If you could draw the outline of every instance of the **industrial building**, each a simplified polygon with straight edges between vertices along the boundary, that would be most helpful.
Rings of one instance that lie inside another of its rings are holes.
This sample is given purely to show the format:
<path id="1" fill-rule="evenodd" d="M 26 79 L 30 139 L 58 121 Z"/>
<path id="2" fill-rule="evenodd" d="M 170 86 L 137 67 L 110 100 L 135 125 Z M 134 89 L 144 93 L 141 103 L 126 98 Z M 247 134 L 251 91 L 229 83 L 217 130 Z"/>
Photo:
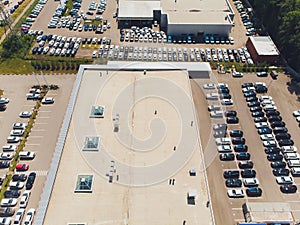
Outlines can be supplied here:
<path id="1" fill-rule="evenodd" d="M 129 27 L 133 25 L 142 26 L 151 26 L 155 20 L 160 24 L 160 28 L 168 33 L 168 35 L 188 35 L 190 34 L 195 35 L 216 34 L 224 36 L 228 36 L 231 30 L 234 25 L 233 20 L 234 16 L 234 12 L 228 0 L 205 0 L 201 1 L 185 0 L 175 0 L 171 1 L 163 0 L 146 0 L 142 1 L 128 0 L 118 0 L 118 21 L 120 27 Z"/>
<path id="2" fill-rule="evenodd" d="M 246 43 L 246 46 L 254 62 L 276 62 L 278 59 L 280 54 L 276 46 L 272 40 L 270 36 L 260 36 L 256 37 L 252 36 L 254 37 L 249 37 Z"/>

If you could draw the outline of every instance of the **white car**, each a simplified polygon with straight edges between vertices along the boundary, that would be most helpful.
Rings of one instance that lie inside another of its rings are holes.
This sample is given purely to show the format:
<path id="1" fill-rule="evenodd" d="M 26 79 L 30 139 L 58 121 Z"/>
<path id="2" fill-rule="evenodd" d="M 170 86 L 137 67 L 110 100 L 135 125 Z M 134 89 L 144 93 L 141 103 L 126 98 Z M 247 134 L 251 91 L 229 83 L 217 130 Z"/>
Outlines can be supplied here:
<path id="1" fill-rule="evenodd" d="M 47 97 L 42 99 L 42 104 L 50 104 L 54 103 L 54 98 L 50 97 Z"/>
<path id="2" fill-rule="evenodd" d="M 243 190 L 241 189 L 231 189 L 227 191 L 228 197 L 233 198 L 243 198 L 245 195 Z"/>
<path id="3" fill-rule="evenodd" d="M 274 141 L 270 140 L 272 141 L 263 141 L 264 148 L 265 147 L 276 147 L 277 145 L 277 143 L 273 140 Z"/>
<path id="4" fill-rule="evenodd" d="M 0 102 L 1 104 L 5 104 L 9 103 L 9 98 L 2 98 L 4 97 L 0 98 Z"/>
<path id="5" fill-rule="evenodd" d="M 268 104 L 268 105 L 263 106 L 263 109 L 266 110 L 277 110 L 277 107 L 273 105 Z"/>
<path id="6" fill-rule="evenodd" d="M 216 85 L 211 83 L 207 83 L 209 84 L 204 84 L 203 87 L 205 89 L 215 89 L 216 87 Z"/>
<path id="7" fill-rule="evenodd" d="M 233 105 L 233 101 L 230 99 L 222 99 L 221 102 L 222 105 Z"/>
<path id="8" fill-rule="evenodd" d="M 16 151 L 17 150 L 17 146 L 15 145 L 4 145 L 6 146 L 2 146 L 2 150 L 5 151 Z"/>
<path id="9" fill-rule="evenodd" d="M 232 75 L 234 77 L 243 77 L 243 73 L 237 72 L 233 72 Z"/>
<path id="10" fill-rule="evenodd" d="M 244 186 L 247 187 L 251 187 L 260 185 L 259 184 L 259 180 L 256 178 L 245 178 L 243 182 L 244 182 Z"/>
<path id="11" fill-rule="evenodd" d="M 18 199 L 16 198 L 4 198 L 0 201 L 2 202 L 0 203 L 2 207 L 12 207 L 16 205 L 18 201 Z"/>
<path id="12" fill-rule="evenodd" d="M 32 113 L 33 112 L 26 111 L 21 112 L 19 115 L 21 118 L 27 118 L 31 117 Z"/>
<path id="13" fill-rule="evenodd" d="M 226 152 L 232 152 L 232 149 L 230 145 L 221 145 L 217 147 L 218 152 L 223 152 L 221 153 Z"/>
<path id="14" fill-rule="evenodd" d="M 276 177 L 276 182 L 279 184 L 292 184 L 294 181 L 292 177 L 288 176 L 284 176 L 280 177 Z"/>
<path id="15" fill-rule="evenodd" d="M 266 87 L 266 83 L 262 82 L 255 82 L 254 85 L 254 87 L 261 86 L 262 86 Z"/>
<path id="16" fill-rule="evenodd" d="M 11 136 L 22 136 L 24 134 L 24 130 L 23 130 L 17 129 L 19 130 L 12 130 L 10 133 Z"/>
<path id="17" fill-rule="evenodd" d="M 217 86 L 217 88 L 223 87 L 227 87 L 228 89 L 228 84 L 224 83 L 218 83 Z"/>
<path id="18" fill-rule="evenodd" d="M 25 129 L 27 127 L 27 123 L 14 123 L 13 125 L 13 129 Z"/>
<path id="19" fill-rule="evenodd" d="M 262 106 L 271 105 L 275 105 L 275 102 L 271 100 L 264 100 L 261 102 Z"/>
<path id="20" fill-rule="evenodd" d="M 96 58 L 97 56 L 97 51 L 95 51 L 97 50 L 93 51 L 92 56 L 92 58 Z"/>
<path id="21" fill-rule="evenodd" d="M 267 141 L 274 140 L 274 138 L 273 134 L 262 134 L 264 135 L 260 135 L 260 139 L 263 141 Z"/>
<path id="22" fill-rule="evenodd" d="M 34 152 L 26 151 L 21 151 L 19 154 L 19 159 L 22 160 L 29 160 L 34 159 L 35 155 L 35 154 Z"/>
<path id="23" fill-rule="evenodd" d="M 242 88 L 242 92 L 244 93 L 250 91 L 255 91 L 255 88 L 253 87 L 244 87 L 246 88 Z"/>
<path id="24" fill-rule="evenodd" d="M 296 117 L 300 116 L 300 110 L 295 110 L 297 111 L 293 111 L 293 115 Z"/>
<path id="25" fill-rule="evenodd" d="M 35 209 L 32 208 L 28 210 L 25 217 L 24 224 L 25 225 L 31 225 L 35 214 Z"/>
<path id="26" fill-rule="evenodd" d="M 281 149 L 282 152 L 285 153 L 290 153 L 297 152 L 297 147 L 293 146 L 282 146 Z"/>
<path id="27" fill-rule="evenodd" d="M 6 153 L 0 153 L 0 160 L 11 160 L 13 158 L 14 154 Z"/>
<path id="28" fill-rule="evenodd" d="M 258 129 L 264 127 L 268 127 L 268 123 L 266 122 L 258 122 L 260 123 L 255 123 L 255 127 Z"/>
<path id="29" fill-rule="evenodd" d="M 300 116 L 298 116 L 297 118 L 296 116 L 296 120 L 299 124 L 300 120 Z"/>
<path id="30" fill-rule="evenodd" d="M 7 138 L 7 143 L 17 143 L 21 141 L 21 138 L 20 137 L 10 136 Z"/>
<path id="31" fill-rule="evenodd" d="M 38 99 L 39 98 L 39 94 L 31 93 L 30 93 L 26 94 L 26 96 L 27 100 Z"/>
<path id="32" fill-rule="evenodd" d="M 24 215 L 25 210 L 23 209 L 19 209 L 16 213 L 15 218 L 13 224 L 14 225 L 21 225 L 22 220 Z"/>
<path id="33" fill-rule="evenodd" d="M 218 93 L 210 93 L 206 94 L 206 99 L 209 100 L 218 100 Z"/>
<path id="34" fill-rule="evenodd" d="M 9 185 L 10 188 L 13 189 L 22 189 L 24 186 L 24 182 L 18 181 L 11 181 Z"/>
<path id="35" fill-rule="evenodd" d="M 24 192 L 21 197 L 20 204 L 20 208 L 25 208 L 27 206 L 31 192 L 32 191 L 27 190 L 25 191 Z"/>
<path id="36" fill-rule="evenodd" d="M 6 217 L 4 218 L 5 217 L 2 218 L 1 216 L 0 220 L 0 224 L 3 225 L 10 225 L 11 223 L 11 218 Z"/>
<path id="37" fill-rule="evenodd" d="M 230 138 L 216 138 L 215 142 L 216 142 L 217 145 L 230 145 L 231 141 Z"/>
<path id="38" fill-rule="evenodd" d="M 284 156 L 285 159 L 288 160 L 299 160 L 300 159 L 300 155 L 297 153 L 285 153 Z"/>
<path id="39" fill-rule="evenodd" d="M 272 100 L 272 97 L 270 96 L 260 96 L 259 99 L 261 102 L 267 100 Z"/>

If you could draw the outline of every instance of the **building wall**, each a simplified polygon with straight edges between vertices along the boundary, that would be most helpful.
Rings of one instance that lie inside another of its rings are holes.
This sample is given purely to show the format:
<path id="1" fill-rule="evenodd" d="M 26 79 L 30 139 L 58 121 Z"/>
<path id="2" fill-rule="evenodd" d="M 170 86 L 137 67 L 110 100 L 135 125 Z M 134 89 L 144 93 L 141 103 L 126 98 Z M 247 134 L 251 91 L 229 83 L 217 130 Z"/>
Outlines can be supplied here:
<path id="1" fill-rule="evenodd" d="M 254 62 L 274 62 L 278 60 L 279 56 L 269 55 L 259 55 L 256 50 L 253 44 L 249 38 L 246 43 L 246 46 Z"/>
<path id="2" fill-rule="evenodd" d="M 223 24 L 218 25 L 216 24 L 168 24 L 167 31 L 168 35 L 173 35 L 192 34 L 197 35 L 198 33 L 211 34 L 217 34 L 225 36 L 227 36 L 229 35 L 231 31 L 232 25 L 228 24 L 229 25 Z"/>
<path id="3" fill-rule="evenodd" d="M 258 55 L 254 46 L 250 39 L 248 37 L 247 43 L 246 41 L 246 46 L 248 50 L 249 54 L 250 52 L 251 57 L 254 62 L 257 62 L 257 59 Z"/>

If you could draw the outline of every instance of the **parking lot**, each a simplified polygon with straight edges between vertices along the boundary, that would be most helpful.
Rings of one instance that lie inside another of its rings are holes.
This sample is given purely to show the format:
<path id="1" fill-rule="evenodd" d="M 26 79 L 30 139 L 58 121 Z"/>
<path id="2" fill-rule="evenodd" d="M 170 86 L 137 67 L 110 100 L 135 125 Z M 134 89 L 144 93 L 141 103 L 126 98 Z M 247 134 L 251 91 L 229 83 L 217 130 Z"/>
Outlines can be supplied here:
<path id="1" fill-rule="evenodd" d="M 209 181 L 213 207 L 216 221 L 216 224 L 232 224 L 238 221 L 244 221 L 241 205 L 247 201 L 270 201 L 287 202 L 291 205 L 295 218 L 299 220 L 299 191 L 295 194 L 282 194 L 276 181 L 275 177 L 272 173 L 272 169 L 265 153 L 264 148 L 256 129 L 250 112 L 243 95 L 241 85 L 246 82 L 254 82 L 261 81 L 266 83 L 269 89 L 267 95 L 272 96 L 290 134 L 295 142 L 295 146 L 299 146 L 300 142 L 297 138 L 297 134 L 299 130 L 298 124 L 292 114 L 294 110 L 298 109 L 300 105 L 297 101 L 297 96 L 289 94 L 287 83 L 289 78 L 283 75 L 279 76 L 278 80 L 273 80 L 269 77 L 265 78 L 259 78 L 254 74 L 248 74 L 241 78 L 232 79 L 231 75 L 215 75 L 208 80 L 193 80 L 192 84 L 194 95 L 194 99 L 198 112 L 198 117 L 200 121 L 200 135 L 203 146 Z M 256 176 L 260 182 L 259 186 L 263 191 L 262 197 L 247 197 L 240 199 L 229 199 L 227 195 L 227 188 L 225 188 L 225 180 L 223 177 L 223 171 L 228 170 L 238 169 L 236 161 L 220 161 L 215 145 L 212 128 L 210 132 L 204 131 L 215 123 L 225 122 L 221 119 L 210 119 L 207 107 L 215 101 L 208 101 L 204 98 L 208 92 L 201 87 L 206 83 L 227 83 L 234 103 L 233 106 L 225 108 L 236 110 L 240 122 L 236 125 L 228 125 L 228 130 L 238 129 L 242 130 L 248 146 L 248 151 L 251 155 L 251 160 L 253 161 L 256 172 Z M 294 177 L 295 185 L 299 188 L 300 182 L 299 178 Z M 288 99 L 286 102 L 281 99 Z M 206 107 L 199 107 L 205 105 Z"/>
<path id="2" fill-rule="evenodd" d="M 33 208 L 37 209 L 44 184 L 50 165 L 57 139 L 58 134 L 65 112 L 75 77 L 74 75 L 65 75 L 55 76 L 45 76 L 45 79 L 51 84 L 57 84 L 60 88 L 57 90 L 51 90 L 47 93 L 47 97 L 53 97 L 55 101 L 54 104 L 50 104 L 48 105 L 42 104 L 39 111 L 33 127 L 23 150 L 34 152 L 36 156 L 33 160 L 19 161 L 29 165 L 29 170 L 21 173 L 29 174 L 34 171 L 37 176 L 31 191 L 31 196 L 26 209 Z M 3 97 L 8 97 L 11 101 L 7 104 L 7 108 L 4 112 L 0 112 L 0 125 L 1 129 L 0 140 L 1 146 L 7 145 L 6 139 L 12 129 L 12 125 L 17 122 L 27 123 L 29 118 L 20 118 L 18 114 L 22 111 L 32 111 L 32 109 L 35 105 L 35 101 L 31 100 L 26 100 L 26 93 L 28 93 L 29 88 L 38 83 L 33 76 L 25 76 L 3 75 L 0 79 L 1 80 L 0 89 L 4 90 Z M 3 178 L 9 169 L 1 169 L 0 173 Z M 45 83 L 44 79 L 40 76 L 36 79 L 38 79 L 41 84 Z M 17 204 L 16 211 L 18 208 Z"/>

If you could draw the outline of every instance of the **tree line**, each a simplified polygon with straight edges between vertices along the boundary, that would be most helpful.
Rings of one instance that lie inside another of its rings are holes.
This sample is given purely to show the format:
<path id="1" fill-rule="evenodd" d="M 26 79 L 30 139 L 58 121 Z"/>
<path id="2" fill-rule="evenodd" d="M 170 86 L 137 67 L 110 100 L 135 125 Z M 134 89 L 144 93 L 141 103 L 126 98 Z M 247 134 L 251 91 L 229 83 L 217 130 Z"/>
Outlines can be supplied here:
<path id="1" fill-rule="evenodd" d="M 300 56 L 299 58 L 300 50 L 300 0 L 250 0 L 255 12 L 256 16 L 262 21 L 269 33 L 269 34 L 275 42 L 279 50 L 284 57 L 288 62 L 290 66 L 294 68 L 296 71 L 300 72 L 300 62 L 299 64 Z"/>

